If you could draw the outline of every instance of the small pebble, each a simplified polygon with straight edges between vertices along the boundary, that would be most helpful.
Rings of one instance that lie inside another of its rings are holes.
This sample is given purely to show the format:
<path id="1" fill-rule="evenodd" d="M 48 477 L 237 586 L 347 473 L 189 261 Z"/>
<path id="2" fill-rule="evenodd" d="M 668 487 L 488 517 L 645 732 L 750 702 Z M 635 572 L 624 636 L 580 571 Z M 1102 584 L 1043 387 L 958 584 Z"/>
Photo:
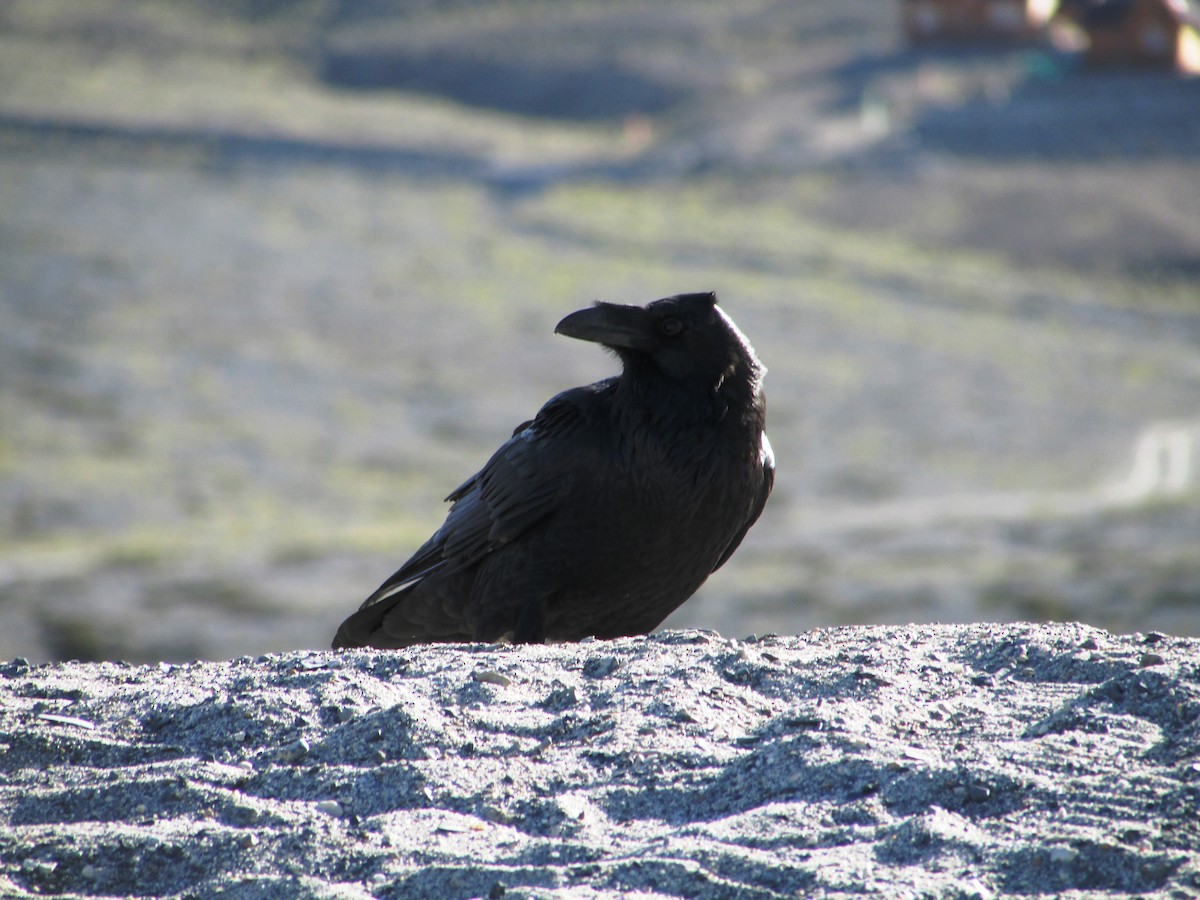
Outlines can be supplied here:
<path id="1" fill-rule="evenodd" d="M 54 723 L 66 725 L 88 730 L 93 730 L 97 727 L 94 722 L 82 718 L 51 713 L 39 713 L 37 718 Z"/>
<path id="2" fill-rule="evenodd" d="M 1143 653 L 1139 660 L 1140 667 L 1150 667 L 1163 664 L 1166 660 L 1161 655 L 1151 652 Z"/>
<path id="3" fill-rule="evenodd" d="M 327 800 L 316 803 L 316 811 L 335 817 L 341 817 L 344 811 L 342 806 L 337 800 Z"/>
<path id="4" fill-rule="evenodd" d="M 591 657 L 583 664 L 583 676 L 590 678 L 598 678 L 605 677 L 611 674 L 618 668 L 619 664 L 618 660 L 613 657 Z"/>
<path id="5" fill-rule="evenodd" d="M 289 763 L 297 762 L 307 756 L 310 750 L 310 745 L 305 739 L 299 738 L 280 749 L 275 756 L 280 762 Z"/>
<path id="6" fill-rule="evenodd" d="M 512 685 L 512 679 L 498 672 L 490 670 L 474 671 L 473 676 L 477 682 L 488 683 L 504 687 Z"/>
<path id="7" fill-rule="evenodd" d="M 983 802 L 989 799 L 991 795 L 991 789 L 984 785 L 976 784 L 969 784 L 966 789 L 966 797 L 969 801 L 978 803 Z"/>
<path id="8" fill-rule="evenodd" d="M 1068 864 L 1074 861 L 1079 855 L 1079 851 L 1073 848 L 1066 846 L 1056 846 L 1049 849 L 1049 858 L 1052 863 L 1061 864 Z"/>

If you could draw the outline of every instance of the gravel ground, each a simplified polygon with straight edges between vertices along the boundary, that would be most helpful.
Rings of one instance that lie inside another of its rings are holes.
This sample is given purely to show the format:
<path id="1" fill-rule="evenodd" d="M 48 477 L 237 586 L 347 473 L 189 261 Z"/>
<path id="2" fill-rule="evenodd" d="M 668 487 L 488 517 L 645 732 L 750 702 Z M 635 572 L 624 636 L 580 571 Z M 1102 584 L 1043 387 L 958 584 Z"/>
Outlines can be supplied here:
<path id="1" fill-rule="evenodd" d="M 0 659 L 186 661 L 325 647 L 337 623 L 442 522 L 445 497 L 554 392 L 613 373 L 612 359 L 551 335 L 554 321 L 597 297 L 636 303 L 679 291 L 716 289 L 769 368 L 770 431 L 780 470 L 772 502 L 740 551 L 667 625 L 740 635 L 852 623 L 1078 621 L 1113 630 L 1200 636 L 1200 183 L 1196 175 L 1199 81 L 1142 72 L 1092 72 L 1051 47 L 907 48 L 892 4 L 860 0 L 760 4 L 483 2 L 361 3 L 7 0 L 0 10 L 0 410 Z"/>
<path id="2" fill-rule="evenodd" d="M 1114 892 L 1186 898 L 1200 893 L 1200 641 L 1156 634 L 1116 635 L 1078 624 L 841 628 L 736 641 L 699 631 L 666 632 L 646 638 L 554 646 L 434 646 L 400 652 L 298 653 L 183 665 L 9 663 L 0 668 L 0 889 L 3 896 L 460 897 L 737 897 L 886 895 L 968 897 L 1040 893 L 1075 896 Z"/>

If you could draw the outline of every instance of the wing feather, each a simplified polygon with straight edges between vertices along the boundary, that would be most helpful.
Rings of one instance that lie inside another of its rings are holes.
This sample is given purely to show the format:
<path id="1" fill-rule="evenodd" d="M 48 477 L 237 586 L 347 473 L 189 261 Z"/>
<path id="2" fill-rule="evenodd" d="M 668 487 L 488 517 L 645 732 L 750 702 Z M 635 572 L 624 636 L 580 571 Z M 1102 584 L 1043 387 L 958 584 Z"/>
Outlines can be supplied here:
<path id="1" fill-rule="evenodd" d="M 481 470 L 453 491 L 446 499 L 453 503 L 443 524 L 429 540 L 361 605 L 364 609 L 437 572 L 448 574 L 471 566 L 491 552 L 512 542 L 554 512 L 571 489 L 578 453 L 562 449 L 587 422 L 583 406 L 588 395 L 577 389 L 556 396 L 496 451 Z"/>

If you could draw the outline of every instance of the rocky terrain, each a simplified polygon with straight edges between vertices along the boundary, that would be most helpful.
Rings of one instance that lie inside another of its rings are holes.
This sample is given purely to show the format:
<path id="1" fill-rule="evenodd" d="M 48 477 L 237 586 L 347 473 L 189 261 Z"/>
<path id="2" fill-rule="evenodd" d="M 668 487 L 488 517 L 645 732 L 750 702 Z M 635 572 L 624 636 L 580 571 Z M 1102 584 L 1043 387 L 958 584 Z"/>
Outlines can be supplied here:
<path id="1" fill-rule="evenodd" d="M 1200 641 L 1156 634 L 1120 636 L 1080 625 L 844 627 L 736 642 L 710 632 L 670 631 L 644 638 L 545 647 L 443 646 L 393 652 L 295 653 L 182 665 L 8 663 L 0 668 L 0 890 L 6 897 L 618 897 L 730 898 L 888 896 L 1136 895 L 1186 898 L 1200 893 Z"/>

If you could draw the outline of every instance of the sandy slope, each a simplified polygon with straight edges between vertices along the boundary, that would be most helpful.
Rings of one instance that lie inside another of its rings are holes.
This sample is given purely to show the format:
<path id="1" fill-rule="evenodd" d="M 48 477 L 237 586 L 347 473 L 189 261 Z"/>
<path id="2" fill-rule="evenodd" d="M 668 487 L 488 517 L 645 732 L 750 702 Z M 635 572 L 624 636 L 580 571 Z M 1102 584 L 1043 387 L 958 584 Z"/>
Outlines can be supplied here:
<path id="1" fill-rule="evenodd" d="M 708 632 L 667 632 L 647 638 L 546 647 L 449 646 L 390 653 L 300 653 L 178 666 L 9 663 L 0 668 L 0 894 L 95 896 L 583 896 L 748 897 L 923 892 L 944 896 L 1115 891 L 1195 897 L 1200 878 L 1200 641 L 1153 635 L 1122 636 L 1072 624 L 846 628 L 734 642 Z"/>

